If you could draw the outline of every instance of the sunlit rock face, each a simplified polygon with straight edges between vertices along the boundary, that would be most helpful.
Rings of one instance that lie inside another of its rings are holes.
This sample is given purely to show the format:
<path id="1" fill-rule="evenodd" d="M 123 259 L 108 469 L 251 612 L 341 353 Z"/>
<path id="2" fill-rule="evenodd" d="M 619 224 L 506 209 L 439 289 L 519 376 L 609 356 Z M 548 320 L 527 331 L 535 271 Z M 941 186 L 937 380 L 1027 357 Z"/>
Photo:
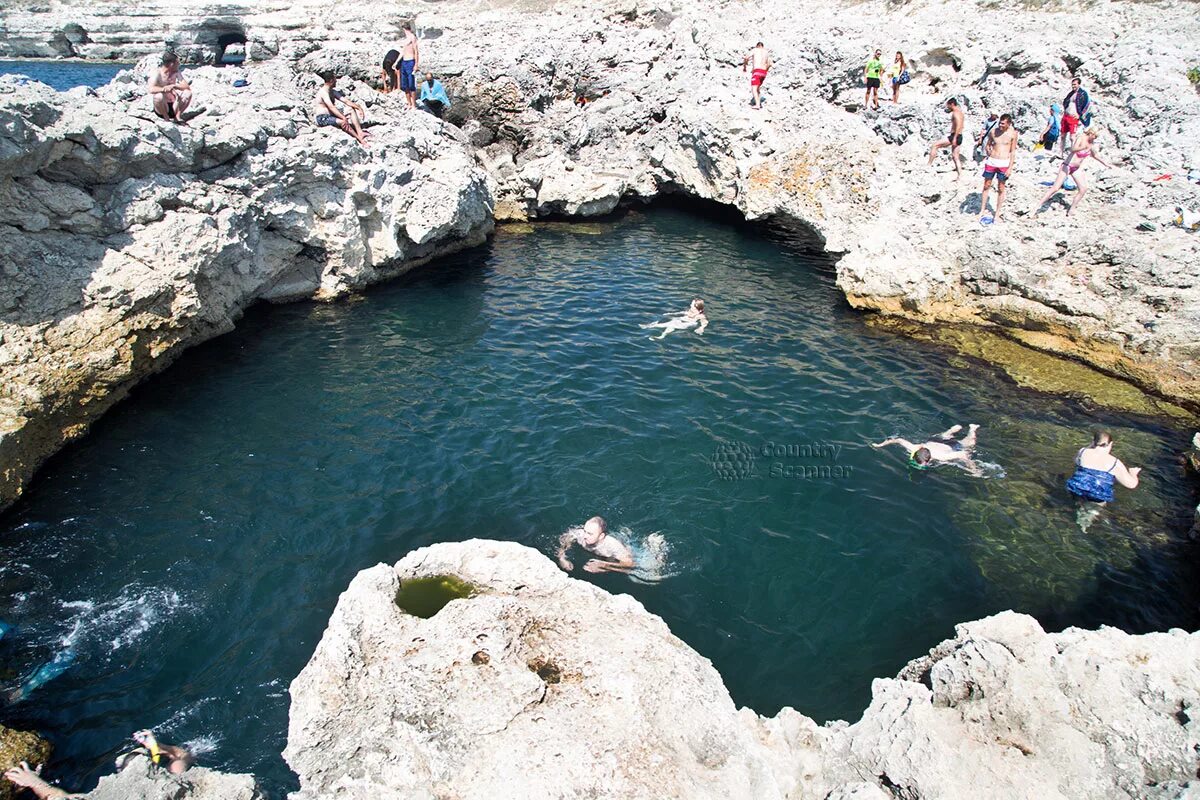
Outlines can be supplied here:
<path id="1" fill-rule="evenodd" d="M 955 636 L 909 664 L 897 679 L 875 680 L 871 705 L 858 722 L 820 725 L 788 707 L 771 719 L 735 707 L 714 668 L 636 601 L 570 578 L 540 553 L 514 543 L 475 540 L 421 548 L 392 566 L 378 565 L 360 573 L 342 596 L 314 656 L 293 684 L 286 760 L 301 779 L 293 800 L 404 797 L 789 798 L 1169 798 L 1189 790 L 1200 739 L 1189 711 L 1200 699 L 1200 635 L 1179 631 L 1134 637 L 1113 629 L 1046 634 L 1032 618 L 1010 612 L 958 626 Z M 415 616 L 396 603 L 407 582 L 428 580 L 451 587 L 434 613 Z"/>

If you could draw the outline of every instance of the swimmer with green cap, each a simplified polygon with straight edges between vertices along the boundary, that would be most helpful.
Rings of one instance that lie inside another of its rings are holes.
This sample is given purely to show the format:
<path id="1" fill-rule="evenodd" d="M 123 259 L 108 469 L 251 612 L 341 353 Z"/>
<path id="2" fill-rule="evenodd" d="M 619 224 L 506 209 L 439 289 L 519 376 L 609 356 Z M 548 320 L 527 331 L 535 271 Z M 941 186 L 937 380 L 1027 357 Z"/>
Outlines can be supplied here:
<path id="1" fill-rule="evenodd" d="M 911 466 L 921 469 L 929 468 L 937 463 L 957 462 L 973 474 L 978 474 L 978 470 L 972 458 L 976 440 L 976 435 L 979 425 L 971 423 L 967 429 L 967 433 L 960 441 L 953 438 L 962 429 L 962 425 L 956 425 L 922 444 L 915 444 L 905 439 L 897 437 L 887 439 L 879 443 L 873 443 L 871 447 L 880 448 L 897 443 L 907 450 Z"/>

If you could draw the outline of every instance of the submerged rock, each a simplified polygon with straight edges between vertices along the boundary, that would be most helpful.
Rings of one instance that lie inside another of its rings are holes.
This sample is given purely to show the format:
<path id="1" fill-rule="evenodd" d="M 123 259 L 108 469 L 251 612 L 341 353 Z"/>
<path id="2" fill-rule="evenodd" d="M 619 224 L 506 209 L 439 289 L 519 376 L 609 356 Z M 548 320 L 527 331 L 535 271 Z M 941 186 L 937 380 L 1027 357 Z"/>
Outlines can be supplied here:
<path id="1" fill-rule="evenodd" d="M 417 549 L 392 567 L 380 565 L 361 572 L 342 596 L 314 656 L 291 686 L 292 702 L 286 759 L 301 779 L 293 800 L 365 800 L 381 796 L 481 798 L 842 798 L 1045 799 L 1167 798 L 1194 790 L 1200 734 L 1192 715 L 1200 699 L 1200 635 L 1178 631 L 1134 637 L 1114 629 L 1046 634 L 1031 617 L 1009 612 L 956 627 L 956 636 L 909 664 L 897 679 L 874 681 L 872 703 L 858 722 L 820 725 L 788 707 L 771 719 L 735 707 L 715 670 L 634 600 L 570 578 L 540 553 L 513 543 L 476 540 Z M 477 587 L 470 598 L 452 600 L 428 619 L 405 614 L 394 601 L 405 580 L 452 575 Z"/>

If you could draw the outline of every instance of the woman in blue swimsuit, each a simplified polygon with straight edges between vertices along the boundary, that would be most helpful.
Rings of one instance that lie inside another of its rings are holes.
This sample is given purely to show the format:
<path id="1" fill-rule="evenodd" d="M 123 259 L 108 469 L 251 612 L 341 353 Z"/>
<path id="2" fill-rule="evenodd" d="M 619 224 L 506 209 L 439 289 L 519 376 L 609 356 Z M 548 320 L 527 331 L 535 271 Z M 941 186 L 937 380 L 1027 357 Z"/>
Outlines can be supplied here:
<path id="1" fill-rule="evenodd" d="M 1066 484 L 1066 488 L 1074 495 L 1084 500 L 1103 504 L 1114 500 L 1114 482 L 1133 490 L 1138 486 L 1140 468 L 1128 468 L 1111 453 L 1113 442 L 1112 435 L 1105 430 L 1094 433 L 1093 444 L 1079 450 L 1075 460 L 1076 470 Z"/>

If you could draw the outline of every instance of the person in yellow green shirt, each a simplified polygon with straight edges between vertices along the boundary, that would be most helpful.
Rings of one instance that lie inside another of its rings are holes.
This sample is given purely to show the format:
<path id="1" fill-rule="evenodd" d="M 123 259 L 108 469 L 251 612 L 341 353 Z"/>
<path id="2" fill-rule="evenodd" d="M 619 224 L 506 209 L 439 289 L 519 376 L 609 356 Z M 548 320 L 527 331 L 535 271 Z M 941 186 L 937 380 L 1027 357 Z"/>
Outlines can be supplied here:
<path id="1" fill-rule="evenodd" d="M 882 50 L 876 49 L 873 56 L 866 64 L 864 71 L 866 86 L 866 94 L 864 100 L 864 107 L 870 104 L 873 95 L 874 101 L 873 107 L 877 110 L 880 108 L 878 96 L 878 92 L 884 67 L 881 58 Z"/>

